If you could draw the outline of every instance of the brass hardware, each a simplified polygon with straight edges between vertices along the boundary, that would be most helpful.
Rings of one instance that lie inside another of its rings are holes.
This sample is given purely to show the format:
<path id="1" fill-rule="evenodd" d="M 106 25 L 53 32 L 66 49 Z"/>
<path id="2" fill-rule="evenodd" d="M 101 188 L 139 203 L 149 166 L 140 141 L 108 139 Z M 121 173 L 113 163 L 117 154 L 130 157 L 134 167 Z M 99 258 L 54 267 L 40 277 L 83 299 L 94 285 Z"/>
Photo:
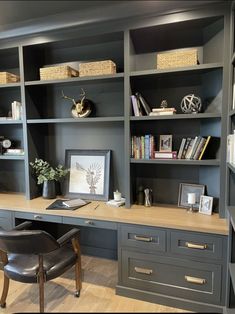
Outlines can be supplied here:
<path id="1" fill-rule="evenodd" d="M 135 240 L 140 241 L 148 242 L 152 242 L 153 238 L 152 240 L 152 237 L 147 237 L 139 236 L 135 235 L 134 238 Z"/>
<path id="2" fill-rule="evenodd" d="M 147 269 L 139 267 L 134 267 L 134 270 L 138 273 L 149 275 L 151 275 L 153 272 L 153 270 L 149 269 Z"/>
<path id="3" fill-rule="evenodd" d="M 203 250 L 207 248 L 207 245 L 205 244 L 196 244 L 188 242 L 186 242 L 185 245 L 189 248 L 195 249 L 199 249 Z"/>
<path id="4" fill-rule="evenodd" d="M 94 225 L 94 222 L 90 220 L 86 220 L 85 223 L 90 225 Z"/>
<path id="5" fill-rule="evenodd" d="M 185 280 L 188 282 L 202 285 L 206 283 L 206 280 L 202 278 L 193 277 L 189 276 L 185 276 Z"/>
<path id="6" fill-rule="evenodd" d="M 34 215 L 34 219 L 42 219 L 42 216 L 40 215 Z"/>

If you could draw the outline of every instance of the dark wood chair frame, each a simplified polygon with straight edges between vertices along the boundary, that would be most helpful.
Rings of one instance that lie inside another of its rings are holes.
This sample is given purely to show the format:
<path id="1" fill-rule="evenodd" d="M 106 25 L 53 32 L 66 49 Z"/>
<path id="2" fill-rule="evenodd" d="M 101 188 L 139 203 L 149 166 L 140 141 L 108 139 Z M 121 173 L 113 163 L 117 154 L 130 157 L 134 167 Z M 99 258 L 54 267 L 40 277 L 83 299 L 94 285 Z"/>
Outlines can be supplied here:
<path id="1" fill-rule="evenodd" d="M 74 228 L 69 231 L 58 239 L 56 240 L 61 248 L 71 240 L 73 249 L 76 255 L 75 272 L 75 283 L 76 287 L 75 296 L 79 297 L 82 286 L 81 275 L 81 251 L 78 237 L 79 229 Z M 38 264 L 39 266 L 37 275 L 38 279 L 39 291 L 39 302 L 40 312 L 44 312 L 44 284 L 47 280 L 46 279 L 44 270 L 43 265 L 44 261 L 43 258 L 43 254 L 38 254 Z M 2 308 L 6 308 L 6 301 L 9 289 L 9 280 L 8 276 L 4 273 L 4 280 L 3 289 L 0 301 L 0 305 Z M 24 230 L 30 228 L 33 223 L 26 221 L 15 227 L 13 230 Z M 3 266 L 4 270 L 4 266 L 8 264 L 8 253 L 0 249 L 0 256 Z"/>

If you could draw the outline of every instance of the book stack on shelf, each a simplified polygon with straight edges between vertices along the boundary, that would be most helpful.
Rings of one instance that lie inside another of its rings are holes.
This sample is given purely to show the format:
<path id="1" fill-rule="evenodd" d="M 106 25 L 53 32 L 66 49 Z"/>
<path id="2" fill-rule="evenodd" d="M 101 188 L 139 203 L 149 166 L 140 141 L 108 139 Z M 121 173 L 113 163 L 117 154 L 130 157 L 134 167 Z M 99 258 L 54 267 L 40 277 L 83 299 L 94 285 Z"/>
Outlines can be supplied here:
<path id="1" fill-rule="evenodd" d="M 176 109 L 172 107 L 173 108 L 169 108 L 165 107 L 167 108 L 153 108 L 149 115 L 150 116 L 168 115 L 172 115 L 176 113 Z"/>
<path id="2" fill-rule="evenodd" d="M 146 134 L 148 135 L 138 136 L 132 136 L 131 141 L 131 158 L 138 159 L 154 159 L 154 151 L 155 143 L 154 136 L 150 134 Z"/>
<path id="3" fill-rule="evenodd" d="M 21 120 L 22 118 L 22 105 L 21 103 L 17 101 L 13 101 L 11 105 L 12 111 L 12 119 L 15 120 Z"/>
<path id="4" fill-rule="evenodd" d="M 141 116 L 148 115 L 152 112 L 151 111 L 150 107 L 144 98 L 140 93 L 136 92 L 135 94 L 131 95 L 131 99 L 134 116 Z"/>
<path id="5" fill-rule="evenodd" d="M 197 160 L 201 160 L 204 154 L 210 140 L 211 140 L 211 136 L 206 137 L 206 138 L 201 136 L 197 136 L 194 138 L 188 137 L 182 139 L 180 147 L 178 152 L 177 159 L 186 159 Z"/>

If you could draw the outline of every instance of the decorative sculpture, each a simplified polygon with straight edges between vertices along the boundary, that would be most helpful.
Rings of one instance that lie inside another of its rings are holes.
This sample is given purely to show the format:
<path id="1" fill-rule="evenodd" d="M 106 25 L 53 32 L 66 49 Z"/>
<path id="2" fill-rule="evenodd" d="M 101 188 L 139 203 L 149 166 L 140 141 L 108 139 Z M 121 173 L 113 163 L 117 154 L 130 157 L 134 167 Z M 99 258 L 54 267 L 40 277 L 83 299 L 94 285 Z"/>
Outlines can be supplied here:
<path id="1" fill-rule="evenodd" d="M 74 118 L 81 118 L 89 116 L 91 114 L 93 107 L 93 102 L 90 100 L 86 98 L 85 92 L 81 87 L 81 91 L 82 91 L 80 95 L 81 97 L 81 99 L 77 101 L 74 99 L 64 95 L 63 89 L 62 92 L 62 98 L 72 101 L 73 105 L 71 108 L 71 113 Z"/>
<path id="2" fill-rule="evenodd" d="M 185 113 L 196 113 L 200 112 L 202 104 L 201 99 L 200 97 L 194 95 L 194 94 L 191 94 L 184 96 L 181 102 L 181 110 Z"/>
<path id="3" fill-rule="evenodd" d="M 167 100 L 162 100 L 160 106 L 162 108 L 167 108 L 168 106 Z"/>

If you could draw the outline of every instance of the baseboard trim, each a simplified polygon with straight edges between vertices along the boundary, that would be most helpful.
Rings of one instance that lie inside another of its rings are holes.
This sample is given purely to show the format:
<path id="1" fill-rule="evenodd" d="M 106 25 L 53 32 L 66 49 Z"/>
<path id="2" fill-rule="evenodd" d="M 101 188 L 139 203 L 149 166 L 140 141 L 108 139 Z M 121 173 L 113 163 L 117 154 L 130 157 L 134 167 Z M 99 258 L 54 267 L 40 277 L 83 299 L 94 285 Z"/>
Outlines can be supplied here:
<path id="1" fill-rule="evenodd" d="M 118 295 L 127 297 L 141 300 L 153 303 L 157 303 L 163 305 L 191 311 L 205 313 L 223 313 L 223 306 L 218 306 L 184 299 L 159 294 L 146 291 L 142 291 L 137 289 L 127 287 L 119 285 L 117 285 L 116 288 L 116 294 Z"/>

